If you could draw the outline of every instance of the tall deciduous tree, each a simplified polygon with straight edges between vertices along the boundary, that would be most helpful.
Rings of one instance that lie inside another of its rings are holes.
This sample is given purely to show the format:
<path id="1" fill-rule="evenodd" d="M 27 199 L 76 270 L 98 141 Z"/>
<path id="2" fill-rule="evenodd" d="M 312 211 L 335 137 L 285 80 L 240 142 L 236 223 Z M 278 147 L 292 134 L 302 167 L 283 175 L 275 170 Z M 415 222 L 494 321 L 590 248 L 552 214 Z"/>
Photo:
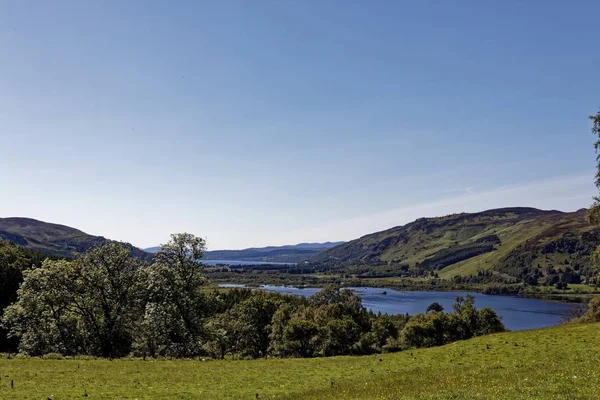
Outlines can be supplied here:
<path id="1" fill-rule="evenodd" d="M 595 184 L 600 191 L 600 111 L 598 113 L 589 117 L 592 122 L 592 126 L 591 131 L 597 138 L 596 143 L 595 141 L 594 146 L 596 153 L 597 169 L 595 177 Z M 594 202 L 592 206 L 588 212 L 588 218 L 591 223 L 596 224 L 600 224 L 600 196 L 594 197 Z"/>
<path id="2" fill-rule="evenodd" d="M 99 347 L 99 352 L 105 357 L 122 356 L 128 353 L 131 345 L 133 325 L 140 318 L 143 308 L 144 297 L 142 292 L 144 285 L 140 263 L 135 258 L 131 257 L 129 249 L 119 244 L 110 243 L 87 252 L 82 256 L 74 260 L 75 270 L 78 276 L 76 282 L 75 305 L 82 316 L 86 326 L 92 333 Z"/>
<path id="3" fill-rule="evenodd" d="M 594 144 L 594 147 L 597 155 L 596 159 L 597 163 L 597 169 L 595 177 L 595 184 L 600 191 L 600 111 L 598 113 L 589 117 L 592 122 L 592 133 L 598 138 Z M 593 204 L 588 211 L 587 217 L 589 222 L 596 225 L 600 225 L 600 196 L 595 196 Z M 592 256 L 592 262 L 598 271 L 600 268 L 600 245 Z M 597 286 L 598 280 L 597 276 L 594 280 Z"/>
<path id="4" fill-rule="evenodd" d="M 31 266 L 32 261 L 28 255 L 24 250 L 9 242 L 0 241 L 0 315 L 3 313 L 4 309 L 17 300 L 17 291 L 23 279 L 22 272 Z M 7 331 L 0 328 L 0 352 L 14 351 L 17 344 L 16 340 L 7 338 Z"/>
<path id="5" fill-rule="evenodd" d="M 119 244 L 110 243 L 90 251 L 71 262 L 63 260 L 45 260 L 40 267 L 24 271 L 24 280 L 18 291 L 18 301 L 7 308 L 3 320 L 4 325 L 10 328 L 11 334 L 20 338 L 19 350 L 29 354 L 38 355 L 56 351 L 63 354 L 88 354 L 107 357 L 119 357 L 129 354 L 135 321 L 141 317 L 143 309 L 142 282 L 139 278 L 140 264 L 129 256 L 129 250 Z"/>
<path id="6" fill-rule="evenodd" d="M 135 346 L 137 353 L 152 355 L 165 355 L 185 357 L 192 357 L 200 354 L 207 335 L 203 325 L 207 310 L 207 300 L 201 288 L 207 281 L 203 274 L 201 260 L 205 247 L 205 240 L 187 233 L 171 235 L 171 240 L 166 244 L 162 245 L 155 262 L 147 271 L 149 297 L 143 322 L 138 328 Z"/>

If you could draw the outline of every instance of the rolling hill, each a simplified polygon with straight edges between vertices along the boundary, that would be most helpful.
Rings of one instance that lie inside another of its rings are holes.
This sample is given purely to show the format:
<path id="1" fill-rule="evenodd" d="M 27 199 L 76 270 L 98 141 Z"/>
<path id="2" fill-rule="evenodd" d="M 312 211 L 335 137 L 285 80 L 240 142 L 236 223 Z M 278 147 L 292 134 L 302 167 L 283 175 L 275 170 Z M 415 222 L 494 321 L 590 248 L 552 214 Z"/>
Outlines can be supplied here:
<path id="1" fill-rule="evenodd" d="M 585 218 L 585 209 L 575 212 L 545 211 L 532 208 L 504 208 L 475 213 L 464 213 L 435 218 L 421 218 L 411 223 L 368 235 L 322 252 L 311 259 L 312 264 L 349 270 L 374 271 L 392 276 L 410 271 L 418 273 L 436 273 L 442 278 L 462 276 L 494 274 L 524 280 L 566 279 L 568 283 L 575 283 L 590 272 L 590 255 L 600 242 L 600 228 L 588 224 Z"/>
<path id="2" fill-rule="evenodd" d="M 103 237 L 90 235 L 71 227 L 39 221 L 34 219 L 26 218 L 0 218 L 0 240 L 10 241 L 22 247 L 49 255 L 70 258 L 89 249 L 97 246 L 109 240 Z M 124 245 L 130 248 L 133 256 L 140 259 L 150 261 L 154 256 L 125 242 Z"/>
<path id="3" fill-rule="evenodd" d="M 224 250 L 208 251 L 204 253 L 204 258 L 208 260 L 221 260 L 238 261 L 261 262 L 275 262 L 298 263 L 307 260 L 320 253 L 326 250 L 342 244 L 344 242 L 326 242 L 324 243 L 301 243 L 296 245 L 276 246 L 271 246 L 260 248 L 251 248 L 239 250 Z M 144 250 L 153 253 L 158 251 L 160 247 L 153 247 Z"/>

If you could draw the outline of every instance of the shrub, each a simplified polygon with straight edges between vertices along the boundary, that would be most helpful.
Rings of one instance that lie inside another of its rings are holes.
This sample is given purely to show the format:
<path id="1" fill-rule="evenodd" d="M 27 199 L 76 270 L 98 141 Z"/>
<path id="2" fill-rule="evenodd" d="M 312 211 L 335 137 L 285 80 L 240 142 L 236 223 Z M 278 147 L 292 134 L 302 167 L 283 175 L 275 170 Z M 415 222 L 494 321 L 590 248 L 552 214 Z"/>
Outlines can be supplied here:
<path id="1" fill-rule="evenodd" d="M 573 322 L 580 323 L 587 323 L 600 322 L 600 296 L 595 296 L 589 303 L 587 312 L 582 316 L 574 320 Z"/>
<path id="2" fill-rule="evenodd" d="M 452 313 L 446 313 L 433 311 L 426 314 L 419 314 L 410 319 L 402 331 L 400 337 L 403 348 L 438 346 L 458 340 L 468 339 L 472 337 L 505 331 L 504 326 L 495 312 L 489 308 L 484 308 L 478 311 L 474 306 L 474 299 L 471 295 L 465 299 L 457 296 Z"/>

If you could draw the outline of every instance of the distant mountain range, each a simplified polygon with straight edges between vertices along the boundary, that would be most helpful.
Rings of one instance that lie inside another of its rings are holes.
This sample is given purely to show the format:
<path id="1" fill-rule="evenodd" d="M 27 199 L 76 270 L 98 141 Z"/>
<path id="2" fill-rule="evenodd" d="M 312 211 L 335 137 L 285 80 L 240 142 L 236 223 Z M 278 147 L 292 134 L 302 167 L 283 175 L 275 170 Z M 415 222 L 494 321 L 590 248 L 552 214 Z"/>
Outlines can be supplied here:
<path id="1" fill-rule="evenodd" d="M 10 241 L 20 246 L 49 255 L 53 255 L 61 257 L 70 258 L 89 249 L 111 240 L 98 236 L 93 236 L 76 229 L 67 226 L 49 223 L 27 218 L 0 218 L 0 240 Z M 123 244 L 130 249 L 133 256 L 143 260 L 149 261 L 153 259 L 153 255 L 133 246 L 127 242 Z"/>
<path id="2" fill-rule="evenodd" d="M 311 263 L 373 275 L 397 276 L 409 269 L 432 271 L 444 278 L 492 273 L 497 273 L 519 279 L 545 280 L 548 276 L 566 273 L 573 275 L 589 276 L 591 269 L 590 255 L 600 243 L 600 227 L 591 225 L 587 222 L 585 209 L 574 212 L 547 211 L 523 207 L 498 209 L 475 213 L 464 213 L 435 218 L 421 218 L 409 224 L 370 234 L 317 254 L 311 259 Z"/>
<path id="3" fill-rule="evenodd" d="M 260 248 L 251 248 L 239 250 L 223 250 L 209 251 L 205 252 L 204 258 L 208 260 L 248 261 L 251 262 L 277 262 L 296 263 L 308 260 L 317 254 L 344 243 L 345 242 L 326 242 L 324 243 L 302 243 L 295 245 L 275 246 L 271 246 Z M 152 253 L 157 252 L 161 247 L 151 247 L 143 250 Z"/>
<path id="4" fill-rule="evenodd" d="M 49 255 L 70 258 L 89 249 L 111 240 L 103 237 L 90 235 L 74 228 L 63 225 L 49 223 L 29 218 L 13 217 L 11 218 L 0 218 L 0 240 L 10 241 L 22 247 Z M 273 246 L 261 248 L 253 248 L 241 250 L 229 250 L 209 251 L 205 253 L 205 259 L 214 260 L 248 261 L 253 262 L 284 262 L 295 263 L 304 261 L 323 251 L 336 246 L 344 242 L 328 242 L 324 243 L 304 243 L 286 246 Z M 142 260 L 151 261 L 160 247 L 154 247 L 143 250 L 133 246 L 127 242 L 123 244 L 130 248 L 132 255 Z"/>
<path id="5" fill-rule="evenodd" d="M 257 262 L 277 262 L 300 263 L 306 261 L 312 266 L 359 276 L 391 276 L 414 275 L 411 271 L 434 273 L 443 278 L 451 279 L 456 277 L 497 275 L 523 281 L 551 282 L 559 278 L 572 283 L 591 275 L 592 265 L 589 257 L 600 243 L 600 227 L 587 224 L 585 209 L 574 212 L 546 211 L 533 208 L 516 207 L 491 210 L 475 213 L 463 213 L 433 218 L 421 218 L 405 225 L 370 234 L 348 242 L 304 243 L 294 245 L 232 250 L 207 251 L 204 259 Z M 110 240 L 102 237 L 89 235 L 77 229 L 27 218 L 0 218 L 0 239 L 10 241 L 29 249 L 68 258 Z M 135 257 L 151 261 L 158 247 L 141 250 L 127 243 Z"/>

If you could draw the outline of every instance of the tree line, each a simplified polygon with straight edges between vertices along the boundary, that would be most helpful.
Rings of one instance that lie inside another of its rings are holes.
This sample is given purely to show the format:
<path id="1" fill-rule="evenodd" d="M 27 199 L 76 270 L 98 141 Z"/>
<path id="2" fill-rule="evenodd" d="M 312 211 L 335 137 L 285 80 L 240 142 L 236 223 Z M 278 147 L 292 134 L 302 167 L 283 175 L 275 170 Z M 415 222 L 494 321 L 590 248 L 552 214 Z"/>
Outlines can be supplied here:
<path id="1" fill-rule="evenodd" d="M 22 272 L 27 269 L 39 267 L 47 257 L 41 253 L 33 251 L 29 251 L 17 246 L 13 243 L 0 240 L 0 315 L 5 308 L 17 300 L 17 291 L 23 280 Z M 18 342 L 15 338 L 8 338 L 8 331 L 0 325 L 0 352 L 7 352 L 16 349 Z"/>
<path id="2" fill-rule="evenodd" d="M 374 353 L 437 345 L 504 330 L 501 320 L 492 309 L 475 309 L 473 297 L 459 298 L 449 314 L 434 303 L 427 312 L 416 316 L 375 314 L 364 307 L 359 296 L 337 285 L 330 285 L 311 297 L 289 296 L 250 289 L 216 290 L 209 287 L 200 262 L 205 246 L 204 240 L 189 234 L 178 234 L 162 247 L 151 265 L 131 256 L 129 249 L 117 243 L 106 243 L 71 260 L 43 258 L 7 243 L 0 244 L 0 281 L 2 297 L 2 351 L 16 351 L 33 356 L 55 353 L 67 356 L 84 355 L 111 358 L 131 356 L 188 358 L 201 357 L 227 358 L 308 357 Z"/>

